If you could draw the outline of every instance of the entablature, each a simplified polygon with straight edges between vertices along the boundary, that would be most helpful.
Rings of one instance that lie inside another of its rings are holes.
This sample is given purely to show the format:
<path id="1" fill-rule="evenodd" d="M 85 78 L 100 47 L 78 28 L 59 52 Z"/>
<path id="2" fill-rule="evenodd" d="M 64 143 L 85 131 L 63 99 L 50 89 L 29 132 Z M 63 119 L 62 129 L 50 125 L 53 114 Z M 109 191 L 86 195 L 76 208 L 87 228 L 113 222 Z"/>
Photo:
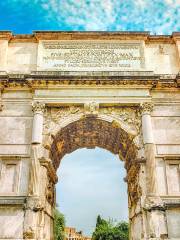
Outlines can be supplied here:
<path id="1" fill-rule="evenodd" d="M 48 88 L 46 87 L 58 88 L 58 86 L 67 85 L 79 85 L 84 86 L 88 85 L 97 86 L 103 86 L 107 85 L 122 86 L 124 89 L 126 86 L 137 86 L 140 88 L 150 88 L 148 89 L 157 88 L 179 88 L 180 84 L 180 74 L 174 75 L 176 74 L 155 74 L 151 71 L 133 72 L 129 71 L 129 72 L 78 72 L 61 72 L 53 71 L 49 72 L 45 71 L 34 71 L 29 74 L 9 74 L 5 72 L 0 72 L 0 87 L 1 89 L 13 87 L 25 87 L 33 89 L 36 88 Z"/>

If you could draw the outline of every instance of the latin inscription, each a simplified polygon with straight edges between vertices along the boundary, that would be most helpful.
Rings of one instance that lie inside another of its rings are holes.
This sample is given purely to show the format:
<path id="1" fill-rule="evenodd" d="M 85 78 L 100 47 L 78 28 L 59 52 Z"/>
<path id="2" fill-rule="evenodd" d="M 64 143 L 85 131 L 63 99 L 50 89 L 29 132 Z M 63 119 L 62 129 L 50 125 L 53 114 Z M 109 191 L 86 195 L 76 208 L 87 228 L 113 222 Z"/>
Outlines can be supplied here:
<path id="1" fill-rule="evenodd" d="M 42 69 L 52 70 L 67 71 L 102 71 L 117 71 L 126 69 L 127 70 L 138 70 L 143 68 L 144 59 L 143 57 L 141 44 L 137 43 L 106 43 L 94 42 L 96 43 L 88 42 L 73 42 L 65 41 L 67 42 L 57 41 L 43 41 L 41 46 L 41 50 L 39 66 Z"/>

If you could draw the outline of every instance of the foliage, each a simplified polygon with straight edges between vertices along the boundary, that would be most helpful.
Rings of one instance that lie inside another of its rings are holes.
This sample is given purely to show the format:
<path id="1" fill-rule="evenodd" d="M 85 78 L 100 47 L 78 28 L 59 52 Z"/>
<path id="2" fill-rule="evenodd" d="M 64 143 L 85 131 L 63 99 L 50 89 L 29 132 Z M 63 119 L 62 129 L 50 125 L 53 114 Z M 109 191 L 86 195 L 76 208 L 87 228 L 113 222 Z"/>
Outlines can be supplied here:
<path id="1" fill-rule="evenodd" d="M 57 240 L 64 240 L 64 236 L 65 220 L 64 215 L 58 211 L 57 207 L 55 210 L 54 217 L 54 235 L 55 235 L 54 239 Z"/>
<path id="2" fill-rule="evenodd" d="M 93 240 L 128 240 L 128 234 L 129 230 L 128 223 L 125 222 L 121 222 L 115 225 L 114 225 L 112 221 L 106 221 L 104 218 L 103 220 L 99 214 L 97 218 L 96 228 L 93 234 L 92 239 Z"/>

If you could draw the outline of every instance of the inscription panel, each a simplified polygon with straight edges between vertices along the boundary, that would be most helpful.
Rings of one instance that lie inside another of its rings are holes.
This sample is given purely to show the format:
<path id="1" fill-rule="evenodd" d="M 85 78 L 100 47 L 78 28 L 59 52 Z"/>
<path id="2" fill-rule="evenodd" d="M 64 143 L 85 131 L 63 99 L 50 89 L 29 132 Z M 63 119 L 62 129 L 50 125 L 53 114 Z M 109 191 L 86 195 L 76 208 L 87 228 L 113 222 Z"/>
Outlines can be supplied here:
<path id="1" fill-rule="evenodd" d="M 107 42 L 69 41 L 42 41 L 39 43 L 38 60 L 38 70 L 46 70 L 69 71 L 110 71 L 133 70 L 140 70 L 144 68 L 144 57 L 142 44 L 138 42 L 138 43 Z"/>

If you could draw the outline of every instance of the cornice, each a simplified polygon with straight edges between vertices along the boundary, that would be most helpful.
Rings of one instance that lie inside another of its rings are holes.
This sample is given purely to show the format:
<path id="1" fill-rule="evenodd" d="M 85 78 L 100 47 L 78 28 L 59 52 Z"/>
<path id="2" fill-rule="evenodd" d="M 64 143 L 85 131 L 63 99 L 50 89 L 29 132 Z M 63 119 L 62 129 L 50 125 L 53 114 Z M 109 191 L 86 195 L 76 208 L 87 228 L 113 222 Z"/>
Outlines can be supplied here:
<path id="1" fill-rule="evenodd" d="M 9 41 L 13 36 L 11 31 L 0 31 L 0 40 L 8 40 Z"/>
<path id="2" fill-rule="evenodd" d="M 180 41 L 180 32 L 173 32 L 172 36 L 175 42 L 178 41 Z"/>
<path id="3" fill-rule="evenodd" d="M 173 44 L 175 42 L 173 36 L 171 35 L 149 35 L 146 41 L 145 40 L 146 44 L 151 43 L 163 43 L 161 44 L 166 43 Z"/>
<path id="4" fill-rule="evenodd" d="M 107 31 L 85 31 L 82 32 L 78 31 L 34 31 L 33 33 L 38 40 L 146 40 L 149 34 L 149 32 L 126 31 Z"/>
<path id="5" fill-rule="evenodd" d="M 0 205 L 6 207 L 4 206 L 11 205 L 16 206 L 21 205 L 23 206 L 24 205 L 26 201 L 26 197 L 22 196 L 0 196 Z"/>
<path id="6" fill-rule="evenodd" d="M 30 34 L 20 34 L 16 35 L 12 35 L 14 36 L 10 39 L 11 44 L 13 42 L 19 43 L 24 42 L 37 43 L 38 41 L 34 35 Z"/>
<path id="7" fill-rule="evenodd" d="M 95 72 L 88 75 L 85 73 L 78 72 L 80 73 L 75 75 L 73 72 L 69 73 L 63 72 L 57 72 L 37 71 L 30 74 L 8 74 L 4 72 L 0 72 L 0 89 L 13 88 L 21 88 L 19 89 L 28 88 L 32 89 L 39 88 L 57 88 L 63 85 L 72 85 L 70 86 L 77 85 L 86 86 L 90 85 L 95 86 L 105 86 L 103 85 L 110 86 L 118 86 L 127 87 L 132 86 L 141 88 L 142 87 L 147 87 L 151 89 L 179 88 L 180 86 L 180 74 L 174 75 L 163 75 L 153 74 L 153 72 L 115 72 L 117 73 L 109 72 L 101 72 L 97 73 Z"/>
<path id="8" fill-rule="evenodd" d="M 180 32 L 173 32 L 172 35 L 150 35 L 150 32 L 142 31 L 116 31 L 112 32 L 106 31 L 72 31 L 35 31 L 31 34 L 14 34 L 10 31 L 0 31 L 0 39 L 3 40 L 7 40 L 11 42 L 37 42 L 41 40 L 141 40 L 146 42 L 147 43 L 161 42 L 162 43 L 173 43 L 180 39 Z"/>

